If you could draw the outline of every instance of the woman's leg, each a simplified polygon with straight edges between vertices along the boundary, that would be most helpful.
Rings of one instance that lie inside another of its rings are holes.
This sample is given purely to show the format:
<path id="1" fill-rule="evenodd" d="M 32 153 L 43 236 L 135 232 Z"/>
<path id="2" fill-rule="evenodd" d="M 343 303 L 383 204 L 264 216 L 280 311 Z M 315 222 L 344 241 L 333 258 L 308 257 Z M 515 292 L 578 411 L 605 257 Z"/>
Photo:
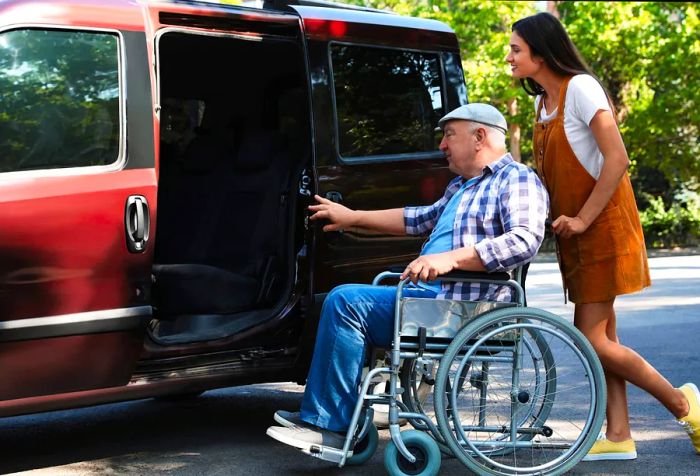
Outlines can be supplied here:
<path id="1" fill-rule="evenodd" d="M 609 441 L 618 442 L 624 441 L 631 438 L 631 431 L 629 423 L 629 418 L 627 396 L 627 383 L 624 379 L 613 373 L 605 370 L 605 374 L 607 390 L 606 427 L 606 436 Z M 606 331 L 608 339 L 619 344 L 619 339 L 616 333 L 616 316 L 613 307 L 610 317 L 607 322 Z"/>
<path id="2" fill-rule="evenodd" d="M 577 304 L 575 308 L 574 324 L 589 339 L 601 361 L 607 375 L 613 375 L 613 386 L 608 392 L 608 424 L 614 425 L 616 432 L 621 428 L 624 433 L 625 425 L 620 423 L 622 419 L 627 420 L 626 411 L 621 412 L 620 408 L 623 403 L 621 399 L 621 387 L 614 377 L 627 381 L 645 390 L 658 400 L 677 418 L 687 415 L 689 408 L 687 400 L 680 390 L 675 388 L 653 367 L 638 354 L 631 349 L 610 338 L 608 328 L 610 324 L 615 325 L 614 300 L 604 302 Z M 626 395 L 624 404 L 626 409 Z"/>

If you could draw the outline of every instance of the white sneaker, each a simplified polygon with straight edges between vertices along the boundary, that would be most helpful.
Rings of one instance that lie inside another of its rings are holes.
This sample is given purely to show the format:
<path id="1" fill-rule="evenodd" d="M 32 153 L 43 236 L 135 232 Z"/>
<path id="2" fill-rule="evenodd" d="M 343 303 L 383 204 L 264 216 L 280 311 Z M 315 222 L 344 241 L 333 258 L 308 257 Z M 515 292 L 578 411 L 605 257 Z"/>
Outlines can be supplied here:
<path id="1" fill-rule="evenodd" d="M 333 449 L 338 451 L 342 451 L 345 441 L 345 435 L 344 435 L 309 425 L 307 426 L 302 426 L 284 427 L 272 426 L 267 429 L 267 435 L 283 443 L 294 447 L 308 453 L 317 453 L 322 447 Z M 352 451 L 349 451 L 347 457 L 352 457 Z"/>
<path id="2" fill-rule="evenodd" d="M 278 423 L 284 427 L 288 428 L 296 426 L 307 426 L 311 425 L 302 420 L 300 416 L 300 412 L 290 412 L 282 410 L 278 410 L 274 415 L 274 420 Z"/>

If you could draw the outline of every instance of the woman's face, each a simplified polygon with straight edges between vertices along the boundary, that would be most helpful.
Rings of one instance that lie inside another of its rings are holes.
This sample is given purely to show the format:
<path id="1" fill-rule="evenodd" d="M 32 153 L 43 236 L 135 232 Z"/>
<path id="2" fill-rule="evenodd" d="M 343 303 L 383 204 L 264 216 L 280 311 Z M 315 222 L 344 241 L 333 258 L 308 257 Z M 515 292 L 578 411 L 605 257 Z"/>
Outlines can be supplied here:
<path id="1" fill-rule="evenodd" d="M 540 57 L 532 55 L 529 45 L 514 31 L 511 35 L 510 40 L 510 50 L 505 59 L 511 66 L 511 75 L 515 78 L 519 79 L 528 77 L 533 78 L 542 67 L 543 61 Z"/>

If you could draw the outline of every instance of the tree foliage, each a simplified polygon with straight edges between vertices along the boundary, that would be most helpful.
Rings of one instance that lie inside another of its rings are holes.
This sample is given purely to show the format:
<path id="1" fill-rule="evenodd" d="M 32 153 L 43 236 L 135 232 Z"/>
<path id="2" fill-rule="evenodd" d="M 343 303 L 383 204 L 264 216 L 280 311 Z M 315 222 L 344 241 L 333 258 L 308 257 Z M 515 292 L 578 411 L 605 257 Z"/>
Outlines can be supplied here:
<path id="1" fill-rule="evenodd" d="M 649 200 L 649 206 L 639 214 L 646 241 L 648 246 L 657 247 L 668 247 L 688 245 L 697 245 L 700 240 L 700 204 L 696 199 L 683 202 L 676 202 L 670 205 L 666 205 L 661 197 L 654 197 Z"/>
<path id="2" fill-rule="evenodd" d="M 671 199 L 671 194 L 683 187 L 696 188 L 700 174 L 700 146 L 698 142 L 700 119 L 700 63 L 696 60 L 700 54 L 700 33 L 697 5 L 692 3 L 562 2 L 558 7 L 565 25 L 584 56 L 608 89 L 619 111 L 620 128 L 633 164 L 633 177 L 638 186 L 655 195 L 665 194 L 667 200 Z M 668 184 L 659 183 L 658 171 L 662 172 Z"/>

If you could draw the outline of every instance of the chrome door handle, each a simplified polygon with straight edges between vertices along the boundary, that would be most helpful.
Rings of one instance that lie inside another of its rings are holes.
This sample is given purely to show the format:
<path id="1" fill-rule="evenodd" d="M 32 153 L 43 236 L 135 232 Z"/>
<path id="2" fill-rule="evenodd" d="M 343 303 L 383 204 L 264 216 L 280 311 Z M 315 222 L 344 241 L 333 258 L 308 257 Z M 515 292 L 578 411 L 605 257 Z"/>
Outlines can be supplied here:
<path id="1" fill-rule="evenodd" d="M 125 210 L 125 224 L 127 248 L 133 253 L 140 253 L 144 252 L 149 238 L 150 218 L 148 203 L 145 197 L 140 195 L 133 195 L 128 197 Z"/>
<path id="2" fill-rule="evenodd" d="M 325 194 L 325 198 L 333 202 L 341 204 L 343 203 L 343 197 L 341 193 L 337 191 L 330 191 Z"/>

